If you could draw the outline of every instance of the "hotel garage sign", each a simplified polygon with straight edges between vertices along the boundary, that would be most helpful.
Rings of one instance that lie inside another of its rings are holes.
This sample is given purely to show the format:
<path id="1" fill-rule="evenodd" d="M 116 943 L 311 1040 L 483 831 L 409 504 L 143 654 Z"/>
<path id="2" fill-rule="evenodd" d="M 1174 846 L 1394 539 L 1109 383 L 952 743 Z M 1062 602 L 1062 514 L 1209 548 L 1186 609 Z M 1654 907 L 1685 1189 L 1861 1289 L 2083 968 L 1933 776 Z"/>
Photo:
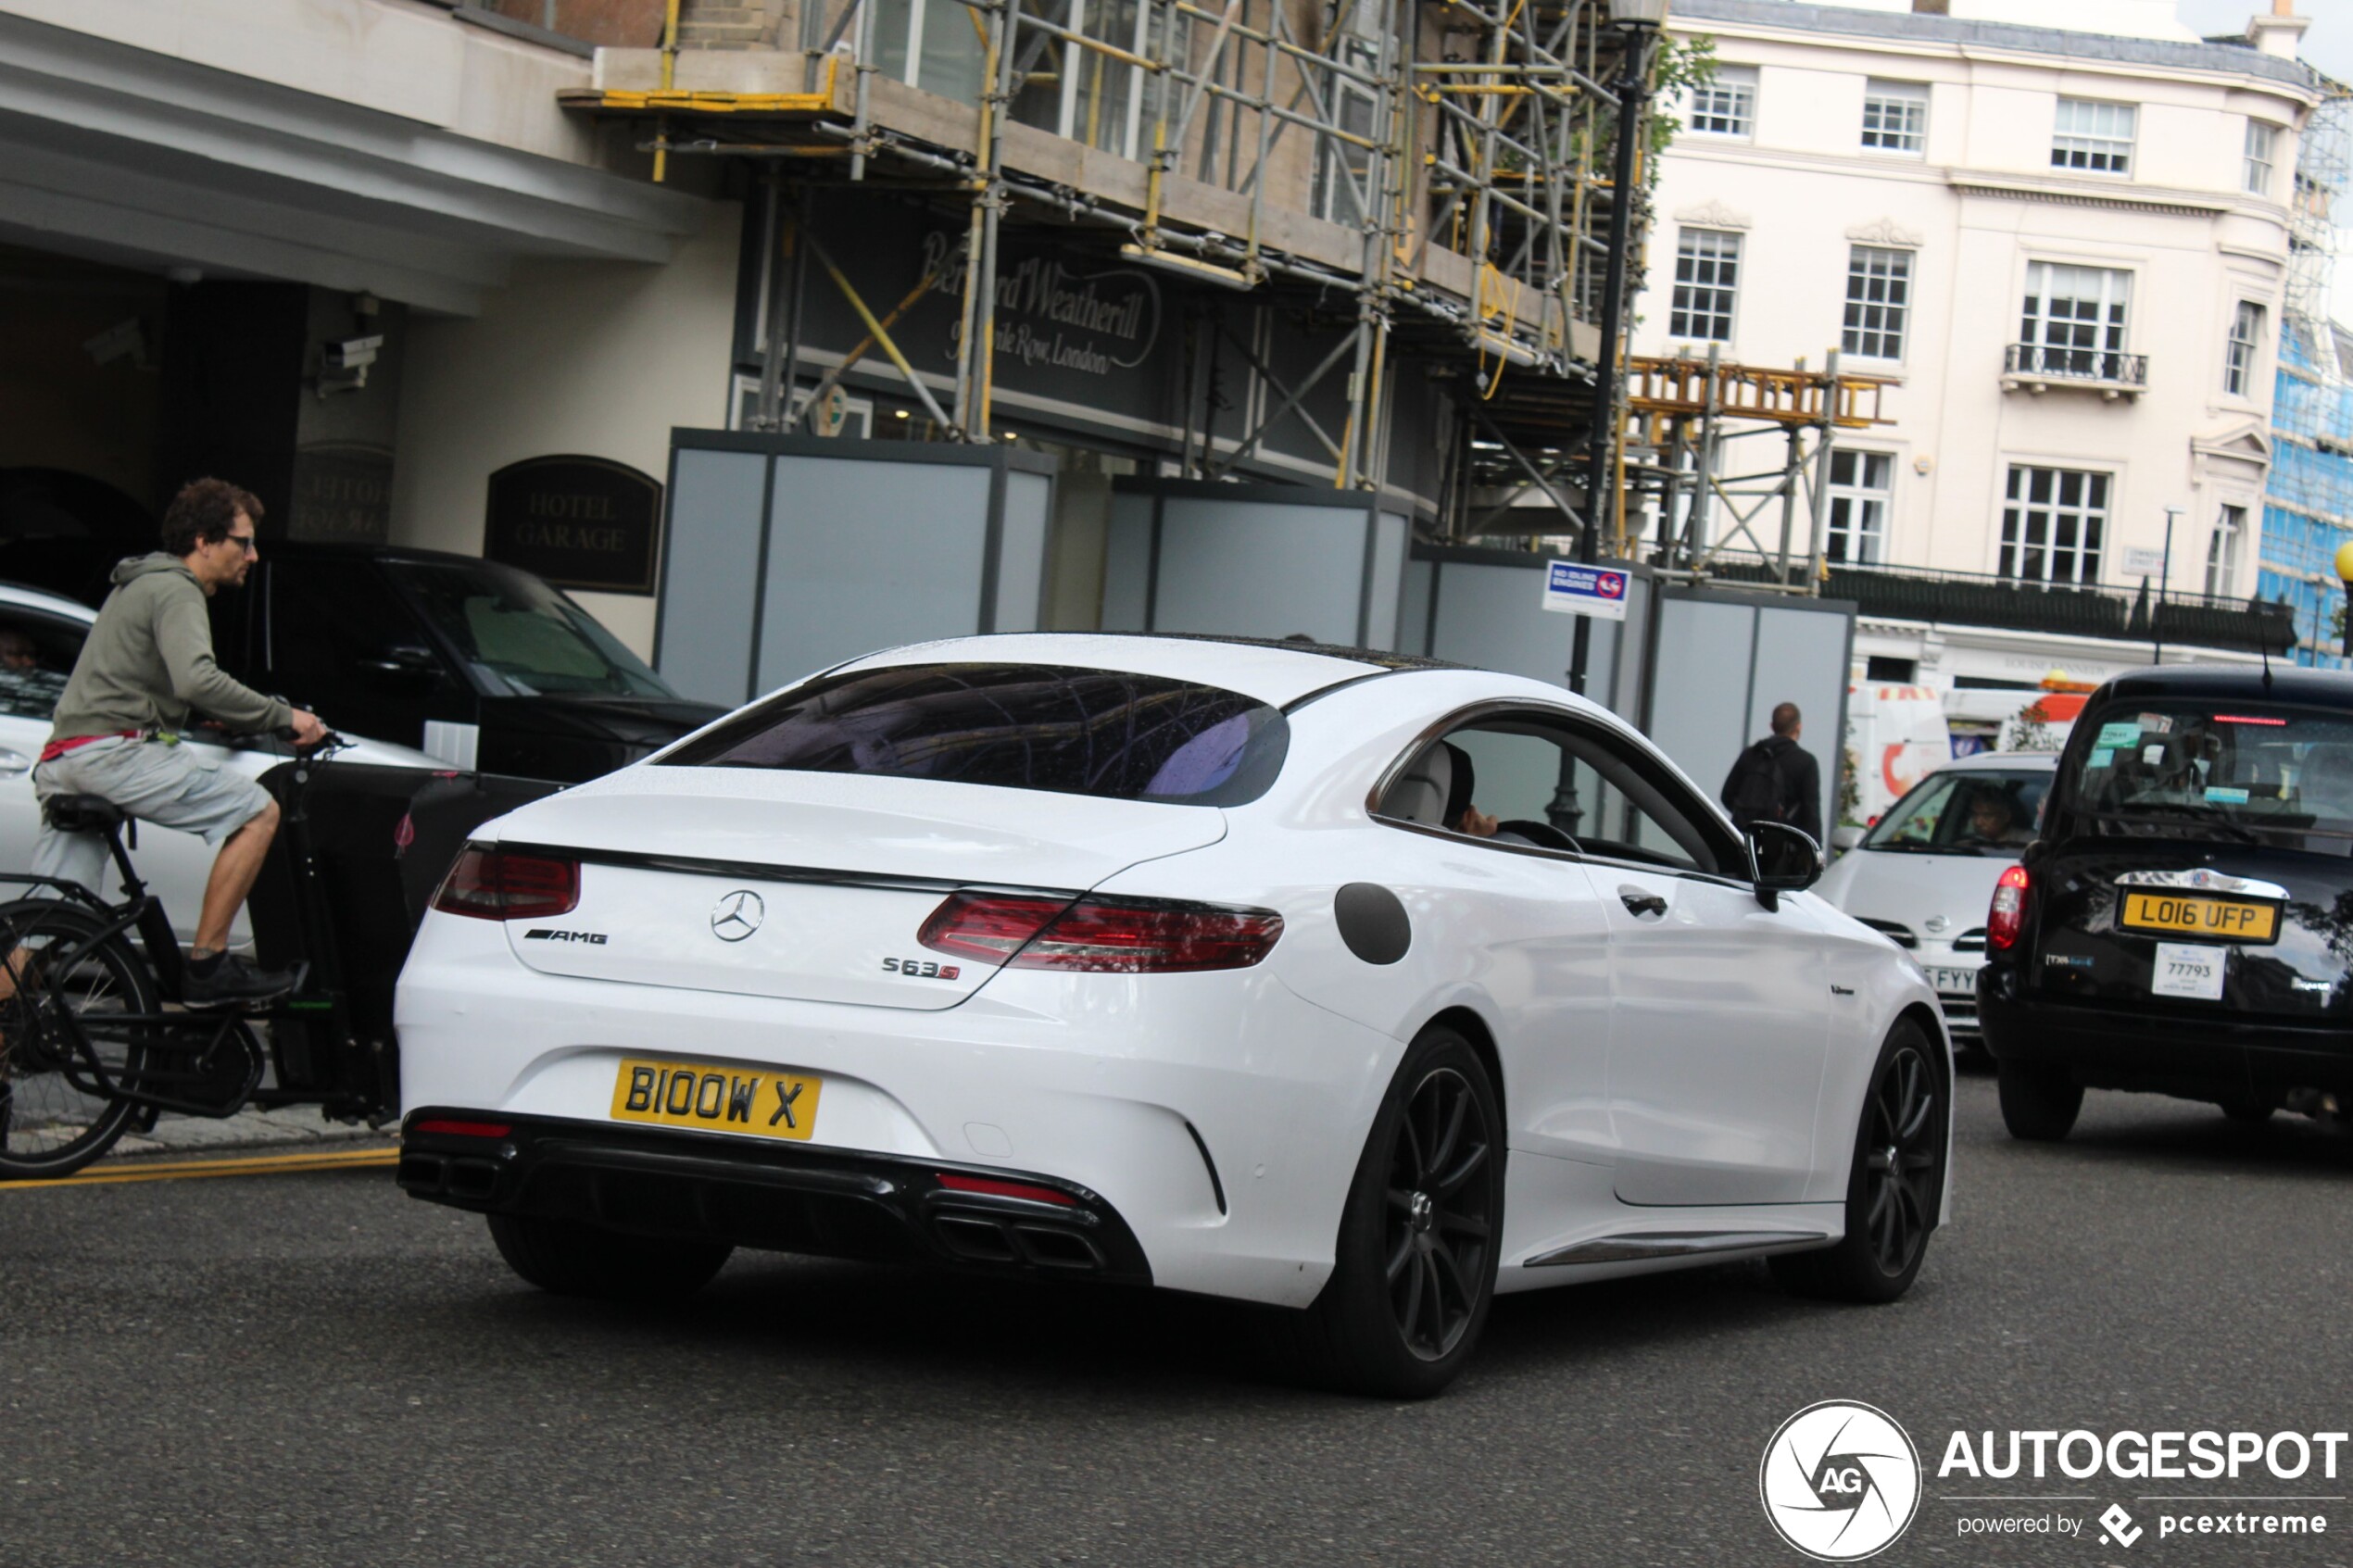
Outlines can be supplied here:
<path id="1" fill-rule="evenodd" d="M 531 571 L 559 587 L 626 594 L 653 593 L 662 486 L 650 476 L 622 464 L 590 457 L 550 456 L 516 462 L 489 476 L 484 553 L 486 558 Z"/>

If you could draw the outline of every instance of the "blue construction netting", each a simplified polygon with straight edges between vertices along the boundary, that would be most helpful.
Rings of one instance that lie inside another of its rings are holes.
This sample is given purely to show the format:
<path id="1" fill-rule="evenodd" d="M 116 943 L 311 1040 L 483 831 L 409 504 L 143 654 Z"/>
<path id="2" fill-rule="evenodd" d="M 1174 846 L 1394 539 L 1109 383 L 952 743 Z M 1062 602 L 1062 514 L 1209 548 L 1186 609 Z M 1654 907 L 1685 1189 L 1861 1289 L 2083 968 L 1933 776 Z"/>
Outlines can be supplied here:
<path id="1" fill-rule="evenodd" d="M 2353 387 L 2338 365 L 2335 335 L 2291 320 L 2282 337 L 2272 423 L 2274 439 L 2263 515 L 2258 593 L 2263 599 L 2284 601 L 2292 608 L 2298 634 L 2296 660 L 2304 664 L 2346 668 L 2334 617 L 2347 599 L 2334 565 L 2337 548 L 2353 538 Z"/>

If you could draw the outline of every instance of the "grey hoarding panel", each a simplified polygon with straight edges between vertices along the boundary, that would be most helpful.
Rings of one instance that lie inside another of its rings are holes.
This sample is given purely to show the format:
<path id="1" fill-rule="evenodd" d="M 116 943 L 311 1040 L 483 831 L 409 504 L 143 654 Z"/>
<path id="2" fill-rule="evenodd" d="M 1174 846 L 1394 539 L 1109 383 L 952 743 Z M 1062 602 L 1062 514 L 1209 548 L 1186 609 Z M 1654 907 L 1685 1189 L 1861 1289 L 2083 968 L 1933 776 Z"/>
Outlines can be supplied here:
<path id="1" fill-rule="evenodd" d="M 776 467 L 756 682 L 763 692 L 848 658 L 892 646 L 975 631 L 985 562 L 991 474 L 986 467 L 780 455 Z"/>
<path id="2" fill-rule="evenodd" d="M 1278 638 L 1302 632 L 1319 641 L 1345 646 L 1358 643 L 1366 515 L 1362 511 L 1246 501 L 1171 496 L 1164 498 L 1152 630 Z"/>
<path id="3" fill-rule="evenodd" d="M 1366 496 L 1302 488 L 1139 479 L 1117 481 L 1106 559 L 1103 626 L 1108 630 L 1139 630 L 1277 638 L 1300 633 L 1339 645 L 1395 646 L 1399 588 L 1409 530 L 1403 515 L 1375 516 Z"/>
<path id="4" fill-rule="evenodd" d="M 655 664 L 667 681 L 686 696 L 734 706 L 749 696 L 749 641 L 754 618 L 767 461 L 760 453 L 681 449 L 674 454 L 660 596 Z"/>
<path id="5" fill-rule="evenodd" d="M 1758 609 L 1752 604 L 1711 601 L 1672 593 L 1661 596 L 1655 667 L 1648 734 L 1713 799 L 1747 738 L 1746 717 Z"/>
<path id="6" fill-rule="evenodd" d="M 1836 765 L 1849 680 L 1852 616 L 1806 608 L 1770 606 L 1761 610 L 1747 726 L 1752 737 L 1767 734 L 1772 709 L 1782 700 L 1797 702 L 1804 719 L 1801 744 L 1819 764 L 1822 799 L 1818 803 L 1825 830 L 1835 823 Z"/>
<path id="7" fill-rule="evenodd" d="M 1403 561 L 1411 534 L 1406 518 L 1397 513 L 1382 512 L 1375 514 L 1374 535 L 1367 585 L 1365 646 L 1393 651 L 1400 647 L 1400 605 Z"/>
<path id="8" fill-rule="evenodd" d="M 1043 474 L 1015 471 L 1007 473 L 1001 518 L 995 604 L 991 630 L 998 632 L 1027 632 L 1039 628 L 1044 589 L 1047 543 L 1052 501 L 1052 482 Z"/>
<path id="9" fill-rule="evenodd" d="M 1436 569 L 1434 563 L 1413 555 L 1404 562 L 1402 573 L 1398 651 L 1415 656 L 1431 657 L 1430 623 Z"/>
<path id="10" fill-rule="evenodd" d="M 1680 589 L 1659 596 L 1656 666 L 1648 728 L 1651 737 L 1713 797 L 1744 746 L 1768 733 L 1770 710 L 1780 701 L 1795 701 L 1807 718 L 1801 743 L 1820 766 L 1824 825 L 1831 824 L 1839 735 L 1843 731 L 1854 613 L 1852 604 L 1780 598 L 1717 590 Z"/>
<path id="11" fill-rule="evenodd" d="M 1106 542 L 1100 628 L 1108 632 L 1143 632 L 1148 621 L 1154 501 L 1151 495 L 1115 492 L 1112 498 Z"/>
<path id="12" fill-rule="evenodd" d="M 1429 656 L 1523 676 L 1566 687 L 1577 618 L 1542 607 L 1543 557 L 1492 549 L 1426 547 L 1417 550 L 1402 614 L 1403 638 Z M 1642 630 L 1653 597 L 1651 582 L 1642 570 L 1612 562 L 1629 574 L 1629 618 L 1624 623 L 1595 620 L 1590 640 L 1586 692 L 1593 699 L 1632 720 L 1640 713 L 1640 660 L 1624 659 L 1623 649 L 1641 646 Z"/>

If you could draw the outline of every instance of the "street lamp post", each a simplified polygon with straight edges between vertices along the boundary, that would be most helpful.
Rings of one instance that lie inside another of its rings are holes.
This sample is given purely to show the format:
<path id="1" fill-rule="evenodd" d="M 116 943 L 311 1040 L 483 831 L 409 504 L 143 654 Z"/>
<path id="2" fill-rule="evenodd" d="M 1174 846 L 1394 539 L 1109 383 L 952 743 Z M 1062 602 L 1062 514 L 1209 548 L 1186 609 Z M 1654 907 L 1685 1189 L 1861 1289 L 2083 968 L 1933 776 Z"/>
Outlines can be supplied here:
<path id="1" fill-rule="evenodd" d="M 2153 639 L 2153 664 L 2161 665 L 2163 649 L 2161 618 L 2170 582 L 2171 553 L 2175 520 L 2183 512 L 2181 507 L 2165 507 L 2166 527 L 2157 606 L 2151 616 L 2151 628 Z"/>
<path id="2" fill-rule="evenodd" d="M 1601 305 L 1600 339 L 1594 378 L 1584 524 L 1579 534 L 1576 558 L 1585 566 L 1596 566 L 1604 495 L 1613 488 L 1612 464 L 1620 332 L 1624 311 L 1637 154 L 1648 89 L 1648 45 L 1665 19 L 1667 0 L 1608 0 L 1609 19 L 1625 35 L 1618 73 L 1611 88 L 1617 105 L 1609 233 Z M 1563 750 L 1555 793 L 1545 813 L 1554 827 L 1574 835 L 1582 815 L 1570 754 Z M 1592 617 L 1575 616 L 1567 682 L 1571 692 L 1584 695 L 1591 650 Z"/>
<path id="3" fill-rule="evenodd" d="M 1578 538 L 1577 558 L 1581 564 L 1596 565 L 1604 495 L 1611 490 L 1619 341 L 1624 313 L 1636 159 L 1647 94 L 1649 43 L 1664 20 L 1667 0 L 1608 0 L 1610 20 L 1625 34 L 1617 78 L 1611 85 L 1617 106 L 1609 232 L 1601 308 L 1600 343 L 1594 381 L 1584 526 Z M 1591 617 L 1576 616 L 1568 682 L 1571 691 L 1584 694 L 1591 646 Z"/>
<path id="4" fill-rule="evenodd" d="M 2347 586 L 2347 605 L 2343 633 L 2342 654 L 2344 658 L 2353 661 L 2353 540 L 2340 546 L 2335 553 L 2334 564 L 2339 579 Z"/>

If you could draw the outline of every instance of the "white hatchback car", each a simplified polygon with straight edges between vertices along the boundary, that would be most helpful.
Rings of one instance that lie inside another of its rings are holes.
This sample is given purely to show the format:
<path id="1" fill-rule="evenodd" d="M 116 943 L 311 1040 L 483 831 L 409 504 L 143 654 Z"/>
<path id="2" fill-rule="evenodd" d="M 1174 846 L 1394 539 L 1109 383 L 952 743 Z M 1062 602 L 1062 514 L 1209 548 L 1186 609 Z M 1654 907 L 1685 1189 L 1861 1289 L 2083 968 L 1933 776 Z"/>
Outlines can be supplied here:
<path id="1" fill-rule="evenodd" d="M 1950 762 L 1916 784 L 1831 866 L 1816 890 L 1821 897 L 1887 936 L 1920 964 L 1939 996 L 1948 1027 L 1957 1040 L 1975 1042 L 1979 1037 L 1975 979 L 1985 960 L 1985 921 L 1996 883 L 2032 836 L 2057 763 L 2054 753 L 1983 753 Z"/>
<path id="2" fill-rule="evenodd" d="M 1395 1396 L 1434 1393 L 1470 1354 L 1494 1293 L 1759 1256 L 1795 1289 L 1885 1301 L 1907 1288 L 1944 1207 L 1950 1057 L 1931 991 L 1897 951 L 1806 891 L 1819 865 L 1810 840 L 1778 825 L 1740 836 L 1706 796 L 1616 716 L 1537 681 L 1360 652 L 1206 639 L 1068 633 L 964 638 L 875 654 L 786 688 L 645 760 L 486 823 L 449 872 L 411 950 L 397 990 L 405 1117 L 399 1183 L 415 1196 L 486 1213 L 498 1248 L 525 1280 L 561 1292 L 646 1297 L 697 1289 L 737 1245 L 1158 1286 L 1294 1309 L 1298 1352 L 1328 1381 Z"/>
<path id="3" fill-rule="evenodd" d="M 0 871 L 28 871 L 41 818 L 30 774 L 51 733 L 51 717 L 97 612 L 76 600 L 22 585 L 0 583 Z M 182 942 L 192 939 L 216 850 L 194 834 L 141 823 L 133 861 L 152 893 L 160 897 Z M 257 777 L 286 759 L 284 746 L 232 746 L 194 739 L 183 743 L 222 765 Z M 356 741 L 353 748 L 340 754 L 346 761 L 445 770 L 447 764 L 411 748 L 372 741 Z M 245 915 L 239 911 L 231 940 L 241 947 L 250 939 Z M 16 897 L 15 884 L 0 884 L 0 897 Z M 119 897 L 117 887 L 94 889 L 103 897 Z"/>

